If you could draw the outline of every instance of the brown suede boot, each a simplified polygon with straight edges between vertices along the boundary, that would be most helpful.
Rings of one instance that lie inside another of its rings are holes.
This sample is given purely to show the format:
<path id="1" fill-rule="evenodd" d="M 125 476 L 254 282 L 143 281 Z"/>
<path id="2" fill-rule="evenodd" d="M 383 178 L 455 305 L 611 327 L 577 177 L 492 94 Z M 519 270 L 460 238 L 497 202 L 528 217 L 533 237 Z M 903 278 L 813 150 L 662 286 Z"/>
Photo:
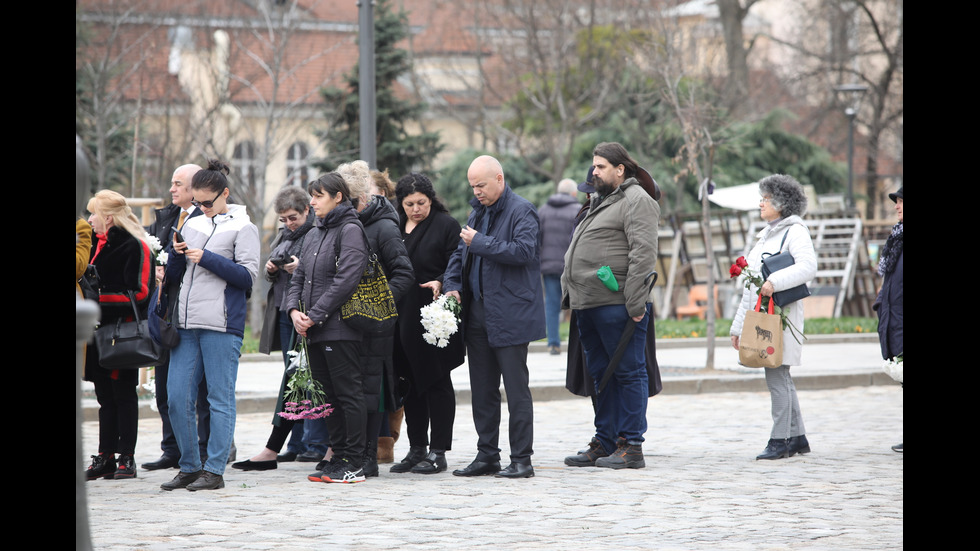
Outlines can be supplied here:
<path id="1" fill-rule="evenodd" d="M 404 416 L 404 409 L 403 407 L 388 413 L 389 425 L 389 432 L 395 443 L 398 440 Z"/>
<path id="2" fill-rule="evenodd" d="M 394 462 L 394 453 L 393 449 L 394 445 L 394 437 L 379 437 L 377 444 L 377 463 L 381 464 Z"/>

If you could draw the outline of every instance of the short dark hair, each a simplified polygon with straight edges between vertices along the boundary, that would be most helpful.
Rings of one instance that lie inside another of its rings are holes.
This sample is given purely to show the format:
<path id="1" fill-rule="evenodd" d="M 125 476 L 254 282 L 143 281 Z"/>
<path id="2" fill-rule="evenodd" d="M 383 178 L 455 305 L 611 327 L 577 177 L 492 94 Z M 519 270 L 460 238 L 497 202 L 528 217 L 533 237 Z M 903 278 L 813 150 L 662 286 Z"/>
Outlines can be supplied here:
<path id="1" fill-rule="evenodd" d="M 273 206 L 275 213 L 281 213 L 292 209 L 300 213 L 306 212 L 309 207 L 310 197 L 308 193 L 299 186 L 291 185 L 287 185 L 280 189 L 274 200 Z"/>
<path id="2" fill-rule="evenodd" d="M 336 172 L 330 172 L 319 177 L 308 185 L 308 190 L 311 196 L 315 192 L 322 195 L 328 195 L 333 196 L 340 191 L 342 195 L 343 200 L 351 200 L 351 194 L 350 189 L 342 175 Z"/>
<path id="3" fill-rule="evenodd" d="M 598 156 L 607 159 L 614 168 L 621 164 L 625 167 L 624 174 L 625 178 L 635 177 L 639 168 L 638 163 L 630 156 L 625 147 L 616 142 L 604 142 L 597 145 L 593 151 L 593 156 Z"/>
<path id="4" fill-rule="evenodd" d="M 225 188 L 229 187 L 227 176 L 230 172 L 229 165 L 217 159 L 209 159 L 207 168 L 197 171 L 192 178 L 191 185 L 191 189 L 205 190 L 209 190 L 213 192 L 223 192 Z"/>
<path id="5" fill-rule="evenodd" d="M 416 192 L 421 193 L 429 198 L 433 209 L 442 212 L 448 212 L 446 208 L 438 198 L 432 182 L 425 174 L 413 172 L 400 178 L 395 186 L 396 208 L 400 215 L 405 215 L 402 204 L 403 200 L 408 196 Z"/>
<path id="6" fill-rule="evenodd" d="M 759 190 L 762 195 L 768 195 L 770 199 L 770 205 L 784 217 L 794 215 L 803 216 L 807 207 L 807 198 L 802 186 L 797 180 L 790 176 L 781 174 L 773 174 L 759 181 Z"/>

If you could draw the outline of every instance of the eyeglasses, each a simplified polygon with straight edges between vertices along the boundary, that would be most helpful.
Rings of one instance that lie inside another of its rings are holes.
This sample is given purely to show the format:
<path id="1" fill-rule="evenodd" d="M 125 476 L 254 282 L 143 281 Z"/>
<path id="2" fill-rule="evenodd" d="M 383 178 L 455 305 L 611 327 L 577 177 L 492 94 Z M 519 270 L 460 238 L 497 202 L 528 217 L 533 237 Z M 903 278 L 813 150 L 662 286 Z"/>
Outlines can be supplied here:
<path id="1" fill-rule="evenodd" d="M 281 217 L 278 219 L 280 223 L 294 222 L 298 220 L 299 216 L 298 214 L 294 214 L 286 217 Z"/>
<path id="2" fill-rule="evenodd" d="M 760 203 L 767 203 L 771 202 L 771 196 L 764 196 L 760 198 Z"/>
<path id="3" fill-rule="evenodd" d="M 194 206 L 199 208 L 203 206 L 205 208 L 209 208 L 209 209 L 213 207 L 215 202 L 220 198 L 224 190 L 223 190 L 212 200 L 204 201 L 200 201 L 192 200 L 191 203 Z"/>

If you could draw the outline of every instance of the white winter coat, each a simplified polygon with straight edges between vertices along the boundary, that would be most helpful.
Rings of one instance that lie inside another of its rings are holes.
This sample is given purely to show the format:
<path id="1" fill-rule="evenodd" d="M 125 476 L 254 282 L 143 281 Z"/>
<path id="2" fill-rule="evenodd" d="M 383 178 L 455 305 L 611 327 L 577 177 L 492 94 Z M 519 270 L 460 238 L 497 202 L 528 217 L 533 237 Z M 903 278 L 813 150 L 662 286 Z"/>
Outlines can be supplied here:
<path id="1" fill-rule="evenodd" d="M 789 232 L 782 250 L 790 253 L 795 261 L 794 265 L 772 273 L 768 279 L 777 292 L 792 288 L 803 283 L 808 283 L 815 277 L 817 268 L 816 257 L 809 231 L 799 216 L 793 215 L 780 220 L 774 227 L 768 225 L 756 235 L 758 240 L 746 257 L 749 269 L 756 274 L 761 274 L 762 253 L 776 253 L 780 251 L 780 244 L 784 235 Z M 740 336 L 746 311 L 754 309 L 758 298 L 758 289 L 754 286 L 744 289 L 741 301 L 731 327 L 730 335 Z M 783 334 L 784 351 L 783 358 L 783 365 L 800 365 L 802 353 L 802 336 L 798 335 L 794 337 L 791 329 L 785 328 Z M 801 334 L 804 330 L 804 313 L 802 301 L 798 301 L 785 307 L 788 319 Z"/>

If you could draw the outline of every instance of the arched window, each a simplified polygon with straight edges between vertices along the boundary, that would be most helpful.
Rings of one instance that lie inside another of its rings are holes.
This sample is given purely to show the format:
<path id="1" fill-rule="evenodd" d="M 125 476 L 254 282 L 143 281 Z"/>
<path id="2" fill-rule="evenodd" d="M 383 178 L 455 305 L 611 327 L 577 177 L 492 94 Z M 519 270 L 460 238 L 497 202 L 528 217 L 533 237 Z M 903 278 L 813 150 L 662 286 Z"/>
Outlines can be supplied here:
<path id="1" fill-rule="evenodd" d="M 303 142 L 295 142 L 289 148 L 287 152 L 285 185 L 295 185 L 304 186 L 310 181 L 309 150 L 308 146 Z"/>

